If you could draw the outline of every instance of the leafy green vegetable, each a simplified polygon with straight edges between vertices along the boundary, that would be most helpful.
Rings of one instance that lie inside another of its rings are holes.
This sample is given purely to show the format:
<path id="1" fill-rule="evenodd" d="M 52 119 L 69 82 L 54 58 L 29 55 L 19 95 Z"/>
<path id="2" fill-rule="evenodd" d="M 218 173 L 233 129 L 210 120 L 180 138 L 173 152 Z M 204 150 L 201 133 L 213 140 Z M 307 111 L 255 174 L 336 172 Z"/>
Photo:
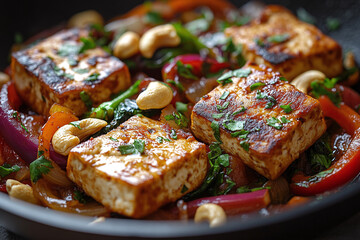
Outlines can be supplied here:
<path id="1" fill-rule="evenodd" d="M 160 13 L 152 11 L 150 11 L 146 13 L 145 18 L 145 22 L 152 24 L 157 25 L 161 24 L 165 22 Z"/>
<path id="2" fill-rule="evenodd" d="M 69 125 L 71 125 L 81 130 L 82 129 L 79 124 L 79 121 L 74 121 L 76 122 L 70 122 Z"/>
<path id="3" fill-rule="evenodd" d="M 336 81 L 335 77 L 334 79 L 325 79 L 325 82 L 315 81 L 310 84 L 312 90 L 311 93 L 315 98 L 318 98 L 323 95 L 327 96 L 335 105 L 339 106 L 340 102 L 341 104 L 341 99 L 340 95 L 336 90 L 335 92 L 330 89 L 331 88 L 335 85 Z"/>
<path id="4" fill-rule="evenodd" d="M 262 82 L 257 82 L 255 83 L 250 86 L 250 90 L 252 91 L 262 86 L 265 86 L 266 84 Z"/>
<path id="5" fill-rule="evenodd" d="M 171 138 L 175 140 L 178 138 L 177 135 L 176 131 L 173 129 L 172 128 L 170 135 Z"/>
<path id="6" fill-rule="evenodd" d="M 275 98 L 271 96 L 270 96 L 266 93 L 262 92 L 259 90 L 258 90 L 255 98 L 258 99 L 266 99 L 267 101 L 267 105 L 266 103 L 265 109 L 269 109 L 273 107 L 277 102 Z"/>
<path id="7" fill-rule="evenodd" d="M 309 163 L 311 164 L 312 174 L 328 169 L 331 165 L 332 161 L 335 159 L 332 148 L 331 149 L 330 139 L 330 135 L 326 133 L 320 137 L 306 152 L 306 155 Z"/>
<path id="8" fill-rule="evenodd" d="M 53 167 L 51 161 L 47 160 L 44 155 L 43 155 L 31 163 L 30 164 L 29 169 L 30 167 L 30 177 L 32 182 L 36 183 L 44 174 L 48 174 L 51 168 L 52 169 Z"/>
<path id="9" fill-rule="evenodd" d="M 225 91 L 220 98 L 221 100 L 225 100 L 228 96 L 230 94 L 229 91 Z"/>
<path id="10" fill-rule="evenodd" d="M 249 147 L 250 145 L 248 141 L 244 140 L 240 142 L 240 146 L 246 151 L 248 152 L 249 151 Z"/>
<path id="11" fill-rule="evenodd" d="M 179 59 L 176 63 L 177 69 L 179 75 L 185 78 L 194 80 L 198 80 L 198 78 L 197 76 L 193 74 L 192 69 L 193 71 L 193 67 L 189 64 L 183 64 Z"/>
<path id="12" fill-rule="evenodd" d="M 175 104 L 176 108 L 177 111 L 183 113 L 187 112 L 188 110 L 188 104 L 180 102 L 176 102 Z"/>
<path id="13" fill-rule="evenodd" d="M 101 75 L 98 73 L 92 73 L 90 76 L 85 79 L 85 81 L 91 82 L 96 81 L 99 79 L 97 78 Z"/>
<path id="14" fill-rule="evenodd" d="M 96 43 L 93 38 L 89 37 L 90 38 L 81 37 L 80 40 L 82 43 L 82 45 L 80 49 L 79 48 L 79 53 L 84 53 L 86 51 L 90 49 L 94 49 L 96 47 Z"/>
<path id="15" fill-rule="evenodd" d="M 230 103 L 229 102 L 225 102 L 221 105 L 218 105 L 216 106 L 218 111 L 221 112 L 226 109 L 227 109 Z"/>
<path id="16" fill-rule="evenodd" d="M 242 186 L 238 188 L 237 188 L 236 192 L 239 193 L 245 193 L 252 192 L 265 189 L 270 189 L 270 187 L 261 187 L 253 188 L 249 188 L 249 186 Z"/>
<path id="17" fill-rule="evenodd" d="M 278 78 L 282 81 L 288 82 L 288 80 L 284 77 L 280 77 Z"/>
<path id="18" fill-rule="evenodd" d="M 180 83 L 180 82 L 168 79 L 167 78 L 166 82 L 171 84 L 176 87 L 179 91 L 184 92 L 185 90 L 184 86 Z"/>
<path id="19" fill-rule="evenodd" d="M 245 121 L 240 121 L 242 120 L 237 121 L 233 120 L 229 120 L 225 122 L 224 121 L 223 125 L 225 128 L 231 131 L 236 131 L 243 130 L 245 123 Z"/>
<path id="20" fill-rule="evenodd" d="M 224 113 L 215 113 L 217 114 L 212 114 L 212 117 L 215 119 L 219 119 L 223 117 L 224 115 Z"/>
<path id="21" fill-rule="evenodd" d="M 15 165 L 11 166 L 7 164 L 3 164 L 3 166 L 0 166 L 0 177 L 3 178 L 10 174 L 14 172 L 16 172 L 20 170 L 20 167 L 17 165 Z"/>
<path id="22" fill-rule="evenodd" d="M 246 139 L 249 133 L 249 131 L 245 130 L 242 129 L 242 130 L 231 133 L 231 136 L 237 138 L 241 138 Z"/>
<path id="23" fill-rule="evenodd" d="M 226 78 L 224 79 L 218 79 L 217 82 L 223 86 L 227 85 L 225 84 L 233 83 L 232 79 L 230 78 Z"/>
<path id="24" fill-rule="evenodd" d="M 282 129 L 283 126 L 280 120 L 274 117 L 267 119 L 267 125 L 268 125 L 272 127 L 273 127 L 278 130 Z"/>
<path id="25" fill-rule="evenodd" d="M 121 154 L 125 155 L 134 154 L 141 154 L 144 152 L 145 146 L 145 141 L 140 139 L 135 139 L 133 143 L 134 144 L 128 144 L 119 146 L 118 149 L 121 153 Z"/>
<path id="26" fill-rule="evenodd" d="M 232 40 L 232 38 L 227 38 L 226 43 L 222 48 L 223 53 L 224 51 L 224 56 L 217 56 L 217 60 L 220 62 L 231 62 L 231 58 L 233 57 L 235 58 L 238 65 L 238 67 L 242 67 L 246 62 L 242 54 L 242 50 L 243 48 L 241 44 L 237 45 L 234 44 Z"/>
<path id="27" fill-rule="evenodd" d="M 281 106 L 279 107 L 283 109 L 285 113 L 289 113 L 293 111 L 293 109 L 291 107 L 291 102 L 290 104 L 284 105 L 279 105 Z"/>
<path id="28" fill-rule="evenodd" d="M 119 140 L 110 136 L 109 139 L 115 142 L 118 142 Z"/>
<path id="29" fill-rule="evenodd" d="M 65 57 L 73 55 L 77 55 L 79 52 L 81 48 L 81 46 L 76 44 L 68 43 L 64 43 L 66 44 L 61 45 L 57 52 L 58 55 L 62 57 Z"/>
<path id="30" fill-rule="evenodd" d="M 285 124 L 286 123 L 290 123 L 291 121 L 285 117 L 283 116 L 280 118 L 281 122 Z"/>
<path id="31" fill-rule="evenodd" d="M 251 69 L 249 68 L 246 69 L 240 69 L 229 71 L 225 73 L 221 76 L 219 77 L 217 81 L 218 83 L 223 85 L 223 86 L 227 84 L 228 83 L 232 83 L 231 77 L 238 77 L 240 78 L 249 76 L 250 72 L 251 74 Z"/>
<path id="32" fill-rule="evenodd" d="M 89 69 L 85 68 L 73 68 L 72 70 L 77 73 L 82 74 L 90 72 L 89 71 Z"/>
<path id="33" fill-rule="evenodd" d="M 74 193 L 74 199 L 78 201 L 80 202 L 78 203 L 84 204 L 88 203 L 87 202 L 88 197 L 89 198 L 84 192 L 79 190 L 75 190 Z"/>
<path id="34" fill-rule="evenodd" d="M 242 105 L 241 109 L 238 110 L 232 113 L 233 117 L 234 116 L 238 114 L 246 111 L 247 109 L 243 106 Z"/>
<path id="35" fill-rule="evenodd" d="M 279 35 L 274 35 L 267 38 L 267 41 L 273 43 L 281 43 L 289 39 L 290 35 L 288 34 L 281 34 Z"/>
<path id="36" fill-rule="evenodd" d="M 188 125 L 189 121 L 185 116 L 185 115 L 180 112 L 175 112 L 173 113 L 164 117 L 166 121 L 174 120 L 177 125 L 181 128 L 186 128 Z"/>
<path id="37" fill-rule="evenodd" d="M 181 191 L 182 194 L 188 191 L 188 187 L 184 184 Z"/>

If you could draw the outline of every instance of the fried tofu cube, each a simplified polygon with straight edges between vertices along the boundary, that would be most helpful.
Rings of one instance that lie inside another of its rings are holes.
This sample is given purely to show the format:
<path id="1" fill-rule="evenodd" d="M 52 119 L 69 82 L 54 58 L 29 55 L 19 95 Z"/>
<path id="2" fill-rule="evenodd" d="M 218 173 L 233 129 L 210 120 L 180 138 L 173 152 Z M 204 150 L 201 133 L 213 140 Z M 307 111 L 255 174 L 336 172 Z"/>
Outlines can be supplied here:
<path id="1" fill-rule="evenodd" d="M 166 124 L 144 117 L 134 116 L 114 130 L 105 135 L 87 141 L 72 149 L 68 158 L 67 172 L 70 179 L 83 188 L 86 193 L 113 211 L 126 216 L 136 218 L 141 218 L 155 211 L 164 204 L 175 201 L 201 184 L 207 172 L 207 156 L 205 144 L 198 142 L 192 135 L 181 130 L 173 130 Z M 144 151 L 126 155 L 119 150 L 120 146 L 131 144 L 136 141 L 144 141 Z"/>
<path id="2" fill-rule="evenodd" d="M 300 154 L 313 144 L 326 130 L 326 126 L 319 101 L 301 92 L 284 80 L 279 73 L 275 72 L 263 65 L 248 64 L 238 71 L 243 71 L 243 77 L 232 77 L 232 82 L 222 86 L 220 85 L 200 100 L 193 108 L 191 120 L 191 128 L 193 133 L 197 138 L 206 143 L 211 143 L 215 141 L 221 141 L 223 150 L 241 158 L 245 164 L 267 178 L 273 180 L 279 177 L 294 160 L 298 158 Z"/>
<path id="3" fill-rule="evenodd" d="M 298 20 L 289 10 L 283 7 L 275 5 L 271 5 L 266 7 L 260 17 L 252 21 L 249 25 L 227 28 L 225 32 L 227 36 L 232 38 L 234 43 L 242 45 L 244 58 L 249 61 L 259 64 L 265 64 L 270 67 L 279 72 L 290 81 L 303 72 L 310 70 L 318 70 L 323 72 L 326 76 L 331 77 L 337 76 L 343 71 L 342 56 L 342 50 L 339 44 L 331 38 L 325 35 L 318 29 L 314 26 Z"/>
<path id="4" fill-rule="evenodd" d="M 76 115 L 80 116 L 88 110 L 86 104 L 81 98 L 80 93 L 89 95 L 94 106 L 110 99 L 111 95 L 126 89 L 130 86 L 131 82 L 129 71 L 126 65 L 116 58 L 111 56 L 102 49 L 98 47 L 90 49 L 82 49 L 83 45 L 81 39 L 88 38 L 88 30 L 82 29 L 71 29 L 61 31 L 31 47 L 21 51 L 13 53 L 12 58 L 11 66 L 13 78 L 17 91 L 28 106 L 38 113 L 44 115 L 49 115 L 49 110 L 53 103 L 58 103 L 73 110 Z"/>

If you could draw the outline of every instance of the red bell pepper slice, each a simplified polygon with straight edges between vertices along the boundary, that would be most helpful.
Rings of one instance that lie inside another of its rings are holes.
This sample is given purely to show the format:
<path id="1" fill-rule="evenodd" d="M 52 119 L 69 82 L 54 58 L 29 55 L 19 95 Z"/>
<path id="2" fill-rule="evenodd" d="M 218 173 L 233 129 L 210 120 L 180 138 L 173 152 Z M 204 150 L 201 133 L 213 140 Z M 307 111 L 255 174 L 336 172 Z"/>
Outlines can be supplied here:
<path id="1" fill-rule="evenodd" d="M 290 187 L 293 194 L 306 196 L 318 194 L 337 188 L 347 183 L 357 176 L 360 171 L 360 115 L 356 113 L 353 109 L 342 103 L 340 107 L 336 107 L 327 96 L 321 96 L 319 99 L 324 115 L 333 119 L 353 137 L 348 149 L 342 157 L 338 160 L 327 170 L 313 176 L 305 176 L 304 173 L 300 172 L 294 175 Z"/>

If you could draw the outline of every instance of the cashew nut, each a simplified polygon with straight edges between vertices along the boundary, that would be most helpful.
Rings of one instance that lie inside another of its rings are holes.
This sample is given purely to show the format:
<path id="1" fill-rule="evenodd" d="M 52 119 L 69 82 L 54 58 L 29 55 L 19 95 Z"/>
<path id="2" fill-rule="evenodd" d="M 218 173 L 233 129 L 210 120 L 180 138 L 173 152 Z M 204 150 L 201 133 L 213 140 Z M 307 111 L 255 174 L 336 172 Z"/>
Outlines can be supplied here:
<path id="1" fill-rule="evenodd" d="M 79 144 L 83 139 L 97 132 L 108 124 L 106 121 L 94 118 L 87 118 L 82 120 L 65 125 L 57 130 L 53 136 L 52 140 L 52 144 L 55 151 L 56 152 L 62 155 L 67 156 L 72 148 Z"/>
<path id="2" fill-rule="evenodd" d="M 10 78 L 6 73 L 0 72 L 0 86 L 1 86 L 11 80 L 10 79 Z"/>
<path id="3" fill-rule="evenodd" d="M 139 49 L 139 44 L 140 38 L 139 34 L 129 31 L 127 32 L 126 32 L 116 41 L 113 52 L 114 52 L 114 56 L 115 56 L 121 59 L 125 59 L 130 57 L 138 53 Z"/>
<path id="4" fill-rule="evenodd" d="M 354 67 L 356 67 L 355 57 L 353 53 L 351 52 L 347 52 L 344 59 L 344 66 L 346 69 L 350 69 Z M 346 81 L 347 85 L 349 85 L 351 86 L 356 84 L 359 78 L 359 71 L 356 71 L 354 74 L 350 75 Z"/>
<path id="5" fill-rule="evenodd" d="M 291 83 L 294 86 L 299 90 L 306 94 L 307 94 L 309 88 L 311 83 L 312 82 L 317 80 L 322 81 L 326 78 L 325 74 L 319 71 L 315 70 L 311 70 L 306 72 L 305 72 L 297 76 Z"/>
<path id="6" fill-rule="evenodd" d="M 222 207 L 216 204 L 208 203 L 200 206 L 196 211 L 194 219 L 195 222 L 208 221 L 210 227 L 216 227 L 222 225 L 226 222 L 226 214 Z"/>
<path id="7" fill-rule="evenodd" d="M 11 197 L 29 202 L 30 203 L 36 204 L 40 204 L 39 200 L 34 196 L 32 187 L 28 185 L 22 183 L 16 180 L 12 179 L 8 179 L 6 182 L 6 189 L 10 197 Z"/>
<path id="8" fill-rule="evenodd" d="M 165 107 L 171 102 L 173 97 L 173 93 L 170 87 L 166 86 L 165 84 L 158 81 L 154 81 L 149 84 L 147 88 L 144 92 L 140 93 L 136 100 L 136 102 L 139 108 L 143 110 L 152 109 L 160 109 Z"/>
<path id="9" fill-rule="evenodd" d="M 180 44 L 181 41 L 179 36 L 177 35 L 176 30 L 173 25 L 169 24 L 164 24 L 166 25 L 160 25 L 150 29 L 144 33 L 140 40 L 140 46 L 139 44 L 140 51 L 143 56 L 147 58 L 151 58 L 157 49 L 163 47 L 174 47 Z"/>
<path id="10" fill-rule="evenodd" d="M 80 12 L 74 15 L 70 18 L 68 22 L 68 26 L 71 27 L 83 28 L 88 26 L 92 24 L 97 24 L 102 25 L 104 22 L 103 18 L 97 11 L 93 10 L 89 10 L 81 12 Z"/>

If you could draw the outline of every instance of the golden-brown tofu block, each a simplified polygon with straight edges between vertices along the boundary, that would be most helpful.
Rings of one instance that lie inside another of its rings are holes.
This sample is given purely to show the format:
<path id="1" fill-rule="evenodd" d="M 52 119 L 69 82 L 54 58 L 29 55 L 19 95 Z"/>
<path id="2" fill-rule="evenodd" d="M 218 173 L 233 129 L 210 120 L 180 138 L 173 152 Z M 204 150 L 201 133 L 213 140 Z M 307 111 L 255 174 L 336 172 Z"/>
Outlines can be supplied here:
<path id="1" fill-rule="evenodd" d="M 270 67 L 279 72 L 288 80 L 292 80 L 298 75 L 308 70 L 318 70 L 323 72 L 327 77 L 334 77 L 338 75 L 343 71 L 342 56 L 342 51 L 340 45 L 333 39 L 325 35 L 313 25 L 305 23 L 297 19 L 290 11 L 283 7 L 274 5 L 266 7 L 261 16 L 247 25 L 239 27 L 233 27 L 226 29 L 225 34 L 233 38 L 234 43 L 243 45 L 243 54 L 246 60 L 260 64 L 265 64 Z"/>
<path id="2" fill-rule="evenodd" d="M 181 130 L 173 130 L 167 125 L 145 117 L 134 116 L 114 130 L 105 135 L 87 141 L 72 149 L 68 158 L 67 172 L 70 179 L 83 188 L 86 193 L 113 211 L 123 215 L 135 218 L 141 218 L 153 212 L 163 205 L 176 200 L 199 186 L 205 177 L 207 168 L 207 158 L 205 144 L 196 141 L 192 135 Z M 119 146 L 133 143 L 136 139 L 144 141 L 144 152 L 126 155 L 121 153 Z"/>
<path id="3" fill-rule="evenodd" d="M 315 99 L 301 92 L 291 85 L 280 78 L 280 74 L 262 65 L 247 64 L 243 69 L 250 74 L 246 77 L 232 77 L 233 83 L 229 83 L 223 86 L 219 86 L 201 99 L 193 108 L 191 123 L 192 132 L 197 138 L 207 143 L 217 141 L 216 136 L 222 141 L 221 147 L 227 152 L 241 158 L 245 164 L 269 179 L 275 179 L 280 176 L 293 161 L 322 135 L 326 129 L 325 123 L 319 102 Z"/>
<path id="4" fill-rule="evenodd" d="M 81 99 L 80 94 L 83 90 L 90 97 L 93 104 L 95 106 L 102 102 L 109 100 L 111 95 L 116 93 L 129 87 L 131 83 L 128 69 L 126 65 L 116 58 L 111 56 L 102 49 L 98 47 L 81 51 L 83 44 L 80 38 L 88 38 L 88 31 L 84 29 L 71 29 L 69 30 L 64 30 L 50 37 L 27 49 L 17 52 L 12 55 L 11 69 L 16 88 L 23 100 L 35 111 L 40 114 L 47 115 L 52 104 L 58 103 L 71 109 L 79 116 L 87 111 L 87 106 Z"/>

